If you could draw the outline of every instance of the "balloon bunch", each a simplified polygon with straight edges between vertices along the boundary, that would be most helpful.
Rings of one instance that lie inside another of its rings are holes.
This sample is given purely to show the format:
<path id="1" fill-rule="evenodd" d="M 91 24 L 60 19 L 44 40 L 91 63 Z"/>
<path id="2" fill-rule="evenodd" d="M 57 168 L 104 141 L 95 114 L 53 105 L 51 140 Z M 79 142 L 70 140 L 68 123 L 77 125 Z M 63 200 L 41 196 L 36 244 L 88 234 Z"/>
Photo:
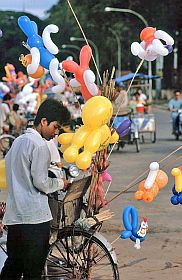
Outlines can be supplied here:
<path id="1" fill-rule="evenodd" d="M 82 112 L 82 119 L 84 124 L 74 133 L 65 133 L 61 134 L 58 138 L 58 142 L 62 145 L 61 150 L 63 153 L 64 160 L 70 163 L 75 162 L 78 168 L 85 170 L 90 167 L 92 160 L 92 155 L 98 151 L 104 149 L 110 144 L 112 144 L 118 141 L 119 137 L 118 133 L 114 129 L 110 129 L 107 124 L 111 120 L 113 110 L 112 105 L 108 98 L 101 96 L 95 96 L 88 100 L 85 105 Z M 80 149 L 84 147 L 84 150 L 80 152 Z"/>
<path id="2" fill-rule="evenodd" d="M 150 27 L 146 27 L 141 31 L 140 35 L 141 43 L 135 42 L 134 41 L 131 45 L 131 51 L 133 55 L 138 56 L 140 57 L 138 58 L 144 59 L 148 61 L 154 61 L 157 57 L 162 56 L 167 56 L 173 50 L 172 45 L 174 44 L 174 40 L 173 39 L 169 34 L 164 31 L 160 30 L 156 30 L 156 28 Z M 159 40 L 162 40 L 166 42 L 166 45 L 162 45 L 164 44 Z"/>
<path id="3" fill-rule="evenodd" d="M 65 88 L 65 83 L 64 78 L 60 75 L 59 70 L 60 68 L 58 59 L 53 56 L 59 52 L 58 48 L 53 42 L 50 37 L 50 33 L 57 33 L 59 29 L 56 25 L 52 24 L 49 25 L 43 30 L 42 37 L 38 35 L 38 28 L 36 22 L 32 21 L 26 16 L 21 16 L 18 20 L 18 24 L 27 37 L 27 41 L 26 46 L 30 50 L 30 54 L 25 56 L 21 56 L 20 59 L 25 67 L 27 67 L 27 71 L 29 75 L 34 78 L 40 78 L 44 73 L 44 68 L 51 71 L 50 72 L 53 79 L 58 85 L 55 86 L 51 89 L 55 92 L 62 92 Z"/>
<path id="4" fill-rule="evenodd" d="M 148 203 L 152 202 L 153 200 L 157 195 L 159 191 L 160 190 L 167 185 L 168 181 L 168 177 L 166 173 L 164 171 L 160 170 L 159 169 L 159 164 L 156 162 L 152 162 L 150 165 L 150 171 L 146 180 L 142 181 L 139 185 L 139 189 L 135 194 L 135 198 L 138 200 L 142 200 Z"/>
<path id="5" fill-rule="evenodd" d="M 140 249 L 140 242 L 142 242 L 146 239 L 145 238 L 148 228 L 147 218 L 143 218 L 143 220 L 140 226 L 138 224 L 138 215 L 137 211 L 135 207 L 128 205 L 130 206 L 125 207 L 122 217 L 123 223 L 126 230 L 122 232 L 120 237 L 123 239 L 125 239 L 130 238 L 134 243 L 135 241 L 135 248 Z"/>
<path id="6" fill-rule="evenodd" d="M 171 203 L 174 205 L 182 204 L 182 167 L 178 167 L 180 168 L 173 168 L 171 172 L 172 175 L 174 176 L 175 182 L 174 186 L 172 188 L 173 196 L 171 198 Z"/>
<path id="7" fill-rule="evenodd" d="M 100 95 L 100 91 L 98 87 L 95 83 L 95 74 L 90 70 L 89 65 L 92 53 L 92 49 L 88 45 L 84 45 L 86 46 L 83 46 L 80 52 L 80 64 L 79 66 L 76 62 L 69 60 L 63 61 L 62 64 L 63 69 L 67 71 L 67 72 L 71 72 L 74 73 L 75 78 L 70 80 L 70 86 L 75 87 L 81 87 L 81 89 L 82 95 L 85 100 L 87 100 L 93 96 Z"/>

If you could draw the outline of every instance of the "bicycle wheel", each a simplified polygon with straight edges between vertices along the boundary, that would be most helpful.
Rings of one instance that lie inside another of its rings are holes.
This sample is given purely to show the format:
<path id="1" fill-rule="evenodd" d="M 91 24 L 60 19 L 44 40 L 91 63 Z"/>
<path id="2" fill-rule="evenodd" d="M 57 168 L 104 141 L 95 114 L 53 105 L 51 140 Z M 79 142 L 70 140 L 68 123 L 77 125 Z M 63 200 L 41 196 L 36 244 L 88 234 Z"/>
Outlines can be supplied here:
<path id="1" fill-rule="evenodd" d="M 0 136 L 0 154 L 1 152 L 4 158 L 5 156 L 9 150 L 12 145 L 12 144 L 15 139 L 15 137 L 11 135 L 7 134 L 4 134 Z"/>
<path id="2" fill-rule="evenodd" d="M 94 235 L 88 231 L 83 230 L 76 228 L 71 227 L 71 228 L 64 229 L 59 231 L 57 240 L 51 247 L 47 259 L 45 267 L 45 271 L 43 279 L 60 280 L 76 279 L 83 280 L 113 280 L 119 280 L 119 274 L 116 259 L 114 260 L 113 252 L 115 254 L 110 244 L 110 249 L 107 245 L 105 237 L 104 239 L 106 242 L 103 242 L 97 235 L 102 236 L 98 233 Z"/>

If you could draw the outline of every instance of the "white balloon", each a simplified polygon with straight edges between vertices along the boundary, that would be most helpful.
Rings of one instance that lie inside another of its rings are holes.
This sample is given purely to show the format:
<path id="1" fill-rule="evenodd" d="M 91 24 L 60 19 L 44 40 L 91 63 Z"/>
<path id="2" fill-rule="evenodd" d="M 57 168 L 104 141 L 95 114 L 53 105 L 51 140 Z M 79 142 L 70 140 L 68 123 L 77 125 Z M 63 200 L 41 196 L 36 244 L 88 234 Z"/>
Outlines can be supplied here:
<path id="1" fill-rule="evenodd" d="M 98 95 L 98 88 L 96 84 L 94 83 L 95 81 L 95 73 L 94 75 L 93 71 L 89 70 L 85 70 L 83 76 L 84 81 L 87 88 L 91 95 L 94 96 Z"/>
<path id="2" fill-rule="evenodd" d="M 131 45 L 131 50 L 132 54 L 136 56 L 140 53 L 142 49 L 141 45 L 137 42 L 133 42 Z"/>
<path id="3" fill-rule="evenodd" d="M 167 45 L 172 45 L 174 44 L 174 40 L 169 34 L 164 31 L 160 30 L 157 30 L 154 34 L 154 35 L 157 39 L 161 39 L 166 42 Z"/>
<path id="4" fill-rule="evenodd" d="M 73 87 L 79 87 L 82 85 L 74 78 L 72 79 L 71 79 L 69 83 L 71 87 L 75 88 Z"/>
<path id="5" fill-rule="evenodd" d="M 2 82 L 0 82 L 0 88 L 3 92 L 8 93 L 10 92 L 10 88 Z"/>
<path id="6" fill-rule="evenodd" d="M 146 180 L 145 181 L 144 186 L 146 189 L 150 189 L 154 183 L 156 179 L 158 171 L 159 171 L 159 164 L 156 162 L 152 162 L 150 165 L 150 170 Z"/>
<path id="7" fill-rule="evenodd" d="M 167 49 L 168 48 L 165 48 L 161 41 L 158 39 L 154 39 L 152 43 L 153 49 L 155 52 L 163 56 L 169 55 L 167 54 L 169 53 Z"/>
<path id="8" fill-rule="evenodd" d="M 59 30 L 58 26 L 54 25 L 55 24 L 51 24 L 49 25 L 43 30 L 42 37 L 45 47 L 49 50 L 47 51 L 51 52 L 53 54 L 57 54 L 59 51 L 58 47 L 54 44 L 50 36 L 50 33 L 57 33 Z"/>
<path id="9" fill-rule="evenodd" d="M 60 93 L 64 91 L 65 89 L 65 85 L 61 84 L 59 84 L 57 85 L 52 87 L 52 92 L 55 93 Z"/>
<path id="10" fill-rule="evenodd" d="M 39 50 L 35 47 L 34 47 L 32 48 L 31 48 L 30 52 L 32 56 L 32 60 L 31 65 L 30 63 L 27 67 L 27 70 L 28 74 L 34 74 L 37 70 L 39 66 L 40 62 L 40 54 Z"/>

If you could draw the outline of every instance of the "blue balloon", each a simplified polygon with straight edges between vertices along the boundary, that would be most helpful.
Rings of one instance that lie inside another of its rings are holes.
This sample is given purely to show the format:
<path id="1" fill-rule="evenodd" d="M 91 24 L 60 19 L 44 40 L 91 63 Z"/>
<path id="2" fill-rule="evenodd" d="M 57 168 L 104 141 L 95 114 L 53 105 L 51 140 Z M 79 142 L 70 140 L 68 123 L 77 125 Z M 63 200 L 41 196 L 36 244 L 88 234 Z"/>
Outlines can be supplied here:
<path id="1" fill-rule="evenodd" d="M 37 47 L 35 48 L 39 49 L 40 55 L 40 65 L 49 70 L 49 67 L 51 60 L 55 58 L 53 54 L 52 54 L 45 48 L 42 37 L 38 35 L 38 31 L 37 24 L 33 21 L 32 21 L 26 16 L 22 16 L 18 18 L 18 24 L 27 37 L 27 43 L 30 48 Z"/>
<path id="2" fill-rule="evenodd" d="M 172 191 L 174 195 L 178 195 L 178 192 L 176 192 L 175 185 L 172 187 Z"/>
<path id="3" fill-rule="evenodd" d="M 139 228 L 138 221 L 138 214 L 136 208 L 133 206 L 130 205 L 126 207 L 125 208 L 123 212 L 122 218 L 124 226 L 126 230 L 122 232 L 120 237 L 123 239 L 129 238 L 133 241 L 136 242 L 136 239 L 140 239 L 140 243 L 141 242 L 145 240 L 145 237 L 140 237 L 137 233 Z"/>
<path id="4" fill-rule="evenodd" d="M 182 193 L 179 193 L 178 197 L 178 201 L 181 205 L 182 203 Z"/>
<path id="5" fill-rule="evenodd" d="M 178 197 L 179 196 L 175 195 L 171 197 L 171 203 L 174 205 L 178 205 L 179 204 Z"/>

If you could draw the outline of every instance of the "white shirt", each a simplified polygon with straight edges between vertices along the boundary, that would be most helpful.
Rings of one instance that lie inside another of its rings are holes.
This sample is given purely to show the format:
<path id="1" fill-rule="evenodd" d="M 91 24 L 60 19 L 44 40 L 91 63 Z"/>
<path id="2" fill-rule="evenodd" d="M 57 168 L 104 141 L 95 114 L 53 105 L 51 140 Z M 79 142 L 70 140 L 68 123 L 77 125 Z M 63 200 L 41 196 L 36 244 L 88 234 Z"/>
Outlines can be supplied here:
<path id="1" fill-rule="evenodd" d="M 51 211 L 49 207 L 47 194 L 54 192 L 63 188 L 64 184 L 62 179 L 48 177 L 48 169 L 50 165 L 51 156 L 46 142 L 37 131 L 31 128 L 28 128 L 25 134 L 22 135 L 15 139 L 11 148 L 5 158 L 6 170 L 7 192 L 7 201 L 6 210 L 3 221 L 4 225 L 23 224 L 36 224 L 46 222 L 52 219 Z"/>

